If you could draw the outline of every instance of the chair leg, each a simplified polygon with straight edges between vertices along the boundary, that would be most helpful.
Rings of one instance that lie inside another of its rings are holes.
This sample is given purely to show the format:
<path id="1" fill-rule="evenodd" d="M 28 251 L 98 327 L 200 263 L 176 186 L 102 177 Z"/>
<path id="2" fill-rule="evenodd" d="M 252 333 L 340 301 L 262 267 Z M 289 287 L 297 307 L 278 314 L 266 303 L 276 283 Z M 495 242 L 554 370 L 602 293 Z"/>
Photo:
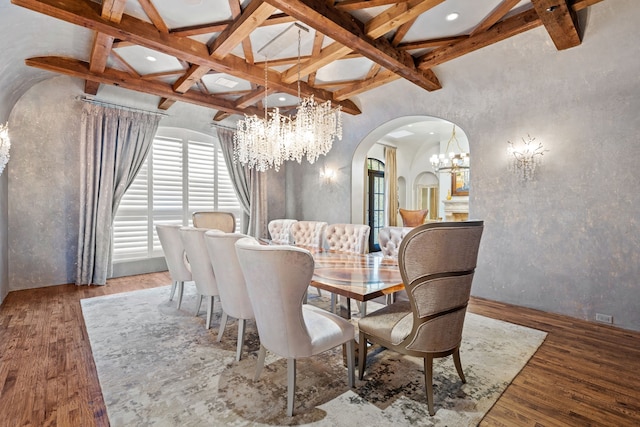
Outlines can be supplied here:
<path id="1" fill-rule="evenodd" d="M 211 324 L 213 315 L 213 310 L 215 298 L 215 296 L 211 295 L 213 296 L 209 296 L 209 301 L 207 309 L 206 328 L 206 329 L 210 329 Z"/>
<path id="2" fill-rule="evenodd" d="M 238 333 L 237 346 L 236 361 L 240 361 L 241 359 L 242 350 L 244 342 L 244 335 L 246 324 L 246 319 L 238 319 Z"/>
<path id="3" fill-rule="evenodd" d="M 433 402 L 433 391 L 432 376 L 433 360 L 433 356 L 427 355 L 424 359 L 425 384 L 426 388 L 427 400 L 429 413 L 432 417 L 435 414 Z"/>
<path id="4" fill-rule="evenodd" d="M 175 293 L 176 287 L 178 282 L 177 281 L 173 281 L 171 289 L 170 297 L 169 300 L 172 301 Z"/>
<path id="5" fill-rule="evenodd" d="M 222 314 L 217 341 L 217 342 L 221 342 L 224 331 L 225 330 L 228 318 L 227 313 L 223 311 Z"/>
<path id="6" fill-rule="evenodd" d="M 203 295 L 199 295 L 199 299 L 197 305 L 195 313 L 196 318 L 197 317 L 200 311 L 201 306 L 202 302 L 204 296 Z"/>
<path id="7" fill-rule="evenodd" d="M 359 332 L 359 339 L 358 362 L 358 367 L 359 379 L 362 380 L 363 378 L 366 365 L 367 349 L 367 343 L 366 336 L 363 332 Z"/>
<path id="8" fill-rule="evenodd" d="M 320 288 L 316 288 L 318 295 L 319 296 L 321 297 L 322 295 L 321 289 Z"/>
<path id="9" fill-rule="evenodd" d="M 258 358 L 257 362 L 256 371 L 254 378 L 254 382 L 258 380 L 261 374 L 262 369 L 263 369 L 266 356 L 266 349 L 261 343 L 260 349 L 258 354 Z"/>
<path id="10" fill-rule="evenodd" d="M 355 340 L 351 339 L 346 343 L 347 353 L 348 380 L 349 389 L 355 386 L 355 353 L 354 349 L 355 345 Z"/>
<path id="11" fill-rule="evenodd" d="M 183 298 L 184 288 L 184 281 L 179 281 L 181 282 L 177 282 L 177 289 L 178 293 L 177 298 L 177 308 L 180 309 Z"/>
<path id="12" fill-rule="evenodd" d="M 461 379 L 462 383 L 466 383 L 466 380 L 462 369 L 460 357 L 459 347 L 458 346 L 453 354 L 454 365 L 455 365 L 458 374 Z"/>
<path id="13" fill-rule="evenodd" d="M 331 294 L 331 303 L 330 310 L 332 313 L 336 313 L 336 294 L 332 293 Z"/>
<path id="14" fill-rule="evenodd" d="M 287 397 L 287 414 L 289 417 L 293 416 L 294 401 L 295 395 L 296 368 L 296 362 L 295 358 L 287 358 L 287 390 L 288 388 Z"/>

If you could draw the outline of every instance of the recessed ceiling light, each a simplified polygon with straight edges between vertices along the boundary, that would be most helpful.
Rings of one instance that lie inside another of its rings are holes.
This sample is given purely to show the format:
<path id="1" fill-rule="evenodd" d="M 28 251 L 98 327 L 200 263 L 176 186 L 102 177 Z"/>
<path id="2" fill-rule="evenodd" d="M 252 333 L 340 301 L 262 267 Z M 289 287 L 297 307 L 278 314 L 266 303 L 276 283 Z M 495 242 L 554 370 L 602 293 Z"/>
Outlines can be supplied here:
<path id="1" fill-rule="evenodd" d="M 216 84 L 229 88 L 233 88 L 238 85 L 238 82 L 223 77 L 219 77 L 215 82 Z"/>
<path id="2" fill-rule="evenodd" d="M 459 18 L 459 13 L 454 12 L 452 13 L 451 13 L 446 16 L 446 20 L 449 21 L 453 21 Z"/>
<path id="3" fill-rule="evenodd" d="M 428 133 L 431 135 L 434 135 L 436 133 L 432 131 Z"/>
<path id="4" fill-rule="evenodd" d="M 147 58 L 146 59 L 151 62 L 154 62 L 158 60 L 154 57 L 150 55 L 145 57 Z"/>
<path id="5" fill-rule="evenodd" d="M 283 96 L 281 96 L 277 99 L 280 101 L 284 101 L 287 99 Z"/>

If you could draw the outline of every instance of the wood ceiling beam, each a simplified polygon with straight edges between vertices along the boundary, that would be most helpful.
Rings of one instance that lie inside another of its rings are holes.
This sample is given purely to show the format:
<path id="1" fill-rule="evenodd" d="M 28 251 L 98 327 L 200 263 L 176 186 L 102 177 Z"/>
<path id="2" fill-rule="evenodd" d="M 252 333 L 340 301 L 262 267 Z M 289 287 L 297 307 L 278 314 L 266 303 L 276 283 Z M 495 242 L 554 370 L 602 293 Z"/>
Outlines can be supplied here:
<path id="1" fill-rule="evenodd" d="M 397 50 L 386 38 L 373 39 L 366 34 L 363 26 L 349 14 L 329 6 L 321 0 L 264 0 L 279 9 L 354 51 L 358 52 L 372 61 L 378 63 L 383 67 L 398 74 L 422 88 L 430 91 L 440 89 L 441 85 L 437 79 L 433 79 L 433 73 L 428 74 L 416 67 L 414 60 L 407 52 Z M 406 21 L 398 22 L 399 26 Z"/>
<path id="2" fill-rule="evenodd" d="M 542 23 L 535 10 L 531 8 L 525 11 L 504 20 L 494 25 L 488 30 L 473 37 L 467 37 L 455 43 L 438 48 L 431 51 L 419 58 L 419 67 L 424 68 L 431 68 L 474 51 L 485 47 L 542 25 Z"/>
<path id="3" fill-rule="evenodd" d="M 373 78 L 367 79 L 334 92 L 336 99 L 345 99 L 383 85 L 400 78 L 397 74 L 387 70 L 382 70 L 376 74 Z"/>
<path id="4" fill-rule="evenodd" d="M 264 82 L 264 68 L 246 63 L 243 59 L 230 54 L 223 59 L 212 58 L 206 45 L 189 38 L 172 36 L 172 34 L 160 34 L 153 25 L 125 14 L 120 23 L 114 23 L 103 19 L 100 15 L 100 5 L 90 1 L 72 0 L 12 0 L 13 4 L 59 19 L 94 30 L 173 56 L 189 63 L 203 66 L 245 80 L 257 83 Z M 316 100 L 325 102 L 329 100 L 341 106 L 343 111 L 350 114 L 361 114 L 360 109 L 351 101 L 335 101 L 331 92 L 313 88 L 301 81 L 301 89 L 304 96 L 314 96 Z M 297 95 L 297 85 L 287 84 L 281 81 L 280 73 L 273 71 L 268 72 L 269 85 L 280 92 Z"/>
<path id="5" fill-rule="evenodd" d="M 408 0 L 410 1 L 401 2 L 385 10 L 370 20 L 365 25 L 365 31 L 366 35 L 374 39 L 381 37 L 390 31 L 414 19 L 421 14 L 442 3 L 445 0 Z"/>
<path id="6" fill-rule="evenodd" d="M 340 2 L 335 5 L 335 7 L 342 10 L 347 11 L 359 10 L 368 8 L 389 5 L 394 5 L 402 2 L 407 0 L 346 0 Z"/>
<path id="7" fill-rule="evenodd" d="M 282 75 L 282 81 L 286 83 L 292 83 L 298 81 L 298 73 L 301 78 L 313 72 L 334 61 L 343 57 L 353 51 L 349 48 L 339 43 L 334 42 L 321 50 L 319 54 L 311 57 L 303 62 L 301 61 L 300 67 L 295 65 L 286 70 Z"/>
<path id="8" fill-rule="evenodd" d="M 233 102 L 214 96 L 204 94 L 198 91 L 189 91 L 183 94 L 177 94 L 172 90 L 171 85 L 160 82 L 144 80 L 133 76 L 124 71 L 108 68 L 102 73 L 91 72 L 87 62 L 70 58 L 49 56 L 29 58 L 25 60 L 26 65 L 74 77 L 97 81 L 103 84 L 109 84 L 128 89 L 153 95 L 170 100 L 180 101 L 228 112 L 232 114 L 256 114 L 260 116 L 265 112 L 257 108 L 251 107 L 238 109 Z"/>
<path id="9" fill-rule="evenodd" d="M 222 59 L 228 55 L 238 45 L 246 38 L 248 38 L 252 31 L 261 25 L 277 8 L 260 0 L 252 0 L 239 17 L 216 38 L 210 50 L 213 57 L 218 59 Z"/>
<path id="10" fill-rule="evenodd" d="M 229 117 L 231 115 L 228 113 L 223 111 L 219 111 L 214 115 L 213 120 L 214 121 L 220 121 L 225 119 Z"/>
<path id="11" fill-rule="evenodd" d="M 91 70 L 97 72 L 102 72 L 106 67 L 108 59 L 113 47 L 114 38 L 105 34 L 97 32 L 95 35 L 90 58 Z M 102 3 L 102 9 L 101 13 L 102 17 L 114 22 L 120 22 L 122 16 L 125 8 L 126 0 L 104 0 Z M 84 89 L 85 93 L 93 95 L 97 94 L 99 86 L 98 82 L 86 80 Z"/>
<path id="12" fill-rule="evenodd" d="M 194 36 L 205 34 L 209 34 L 223 31 L 234 22 L 234 19 L 210 23 L 172 29 L 169 32 L 174 35 L 183 37 Z M 278 13 L 271 16 L 261 24 L 261 27 L 286 23 L 294 22 L 295 19 L 283 13 Z"/>
<path id="13" fill-rule="evenodd" d="M 468 35 L 473 36 L 477 34 L 485 31 L 495 24 L 507 14 L 520 0 L 503 0 L 498 6 L 494 8 L 490 14 Z"/>
<path id="14" fill-rule="evenodd" d="M 414 50 L 430 48 L 435 48 L 456 43 L 469 37 L 466 35 L 462 35 L 460 36 L 456 36 L 441 38 L 425 40 L 409 42 L 401 43 L 396 47 L 401 50 Z"/>
<path id="15" fill-rule="evenodd" d="M 147 16 L 151 21 L 156 28 L 161 32 L 166 34 L 169 33 L 169 29 L 161 16 L 154 5 L 150 0 L 137 0 Z"/>
<path id="16" fill-rule="evenodd" d="M 170 99 L 162 97 L 160 100 L 157 108 L 161 110 L 167 110 L 177 101 L 174 99 Z"/>
<path id="17" fill-rule="evenodd" d="M 263 87 L 258 87 L 257 89 L 237 99 L 235 104 L 237 108 L 241 109 L 254 104 L 259 101 L 265 97 L 265 91 Z M 274 93 L 274 89 L 268 89 L 266 93 L 270 94 Z"/>
<path id="18" fill-rule="evenodd" d="M 579 32 L 576 12 L 568 5 L 566 0 L 531 0 L 533 6 L 558 50 L 563 50 L 580 45 L 581 39 Z"/>

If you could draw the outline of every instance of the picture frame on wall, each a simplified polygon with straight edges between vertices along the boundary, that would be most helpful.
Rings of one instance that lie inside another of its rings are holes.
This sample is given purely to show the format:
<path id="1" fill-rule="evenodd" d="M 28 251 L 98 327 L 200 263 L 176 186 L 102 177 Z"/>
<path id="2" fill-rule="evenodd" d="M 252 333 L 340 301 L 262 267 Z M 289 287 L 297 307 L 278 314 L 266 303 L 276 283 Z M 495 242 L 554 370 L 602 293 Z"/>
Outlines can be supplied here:
<path id="1" fill-rule="evenodd" d="M 451 196 L 469 196 L 469 169 L 462 169 L 451 173 L 451 180 L 452 178 L 451 187 Z"/>

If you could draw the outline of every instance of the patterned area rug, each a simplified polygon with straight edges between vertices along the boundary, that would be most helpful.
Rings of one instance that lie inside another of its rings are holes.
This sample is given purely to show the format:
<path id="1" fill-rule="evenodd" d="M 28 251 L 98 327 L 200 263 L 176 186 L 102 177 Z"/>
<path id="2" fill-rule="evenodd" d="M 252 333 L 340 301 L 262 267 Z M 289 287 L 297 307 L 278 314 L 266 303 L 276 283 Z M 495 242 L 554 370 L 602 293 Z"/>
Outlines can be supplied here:
<path id="1" fill-rule="evenodd" d="M 294 416 L 286 417 L 286 360 L 269 353 L 260 381 L 253 381 L 259 343 L 255 323 L 249 321 L 242 361 L 234 361 L 237 330 L 235 322 L 227 326 L 221 343 L 216 342 L 221 309 L 216 303 L 216 316 L 210 331 L 204 328 L 205 307 L 197 317 L 193 316 L 197 300 L 193 284 L 187 284 L 181 309 L 177 310 L 175 301 L 169 302 L 170 287 L 157 288 L 82 300 L 81 305 L 111 426 L 254 426 L 299 425 L 328 426 L 472 426 L 478 423 L 545 339 L 544 332 L 468 313 L 466 318 L 461 354 L 462 363 L 467 383 L 461 383 L 450 357 L 434 360 L 434 400 L 436 415 L 428 416 L 421 360 L 376 348 L 369 350 L 366 376 L 363 381 L 356 380 L 356 388 L 349 389 L 341 349 L 298 361 Z M 329 296 L 318 297 L 313 288 L 310 292 L 310 303 L 326 307 Z M 369 303 L 369 312 L 375 308 L 374 303 Z"/>

